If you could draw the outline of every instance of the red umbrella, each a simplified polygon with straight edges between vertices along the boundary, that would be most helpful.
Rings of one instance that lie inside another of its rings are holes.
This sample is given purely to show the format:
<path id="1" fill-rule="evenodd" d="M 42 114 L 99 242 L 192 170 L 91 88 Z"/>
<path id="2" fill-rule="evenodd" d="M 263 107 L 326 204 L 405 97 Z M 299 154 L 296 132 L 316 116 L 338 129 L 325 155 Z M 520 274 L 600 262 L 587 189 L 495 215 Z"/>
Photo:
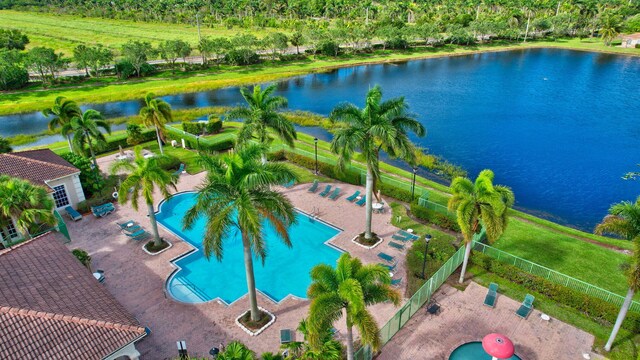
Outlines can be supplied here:
<path id="1" fill-rule="evenodd" d="M 513 356 L 515 351 L 514 346 L 511 340 L 504 335 L 496 333 L 491 334 L 487 335 L 483 338 L 482 345 L 486 353 L 492 356 L 492 360 L 503 359 L 508 359 Z"/>

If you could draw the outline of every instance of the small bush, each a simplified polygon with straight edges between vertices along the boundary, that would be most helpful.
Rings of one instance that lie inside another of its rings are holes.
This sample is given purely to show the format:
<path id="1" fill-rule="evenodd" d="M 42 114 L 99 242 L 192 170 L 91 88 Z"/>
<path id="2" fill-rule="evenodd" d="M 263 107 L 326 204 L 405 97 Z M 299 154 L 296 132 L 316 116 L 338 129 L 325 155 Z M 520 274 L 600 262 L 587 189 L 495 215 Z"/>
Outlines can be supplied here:
<path id="1" fill-rule="evenodd" d="M 286 152 L 283 150 L 279 150 L 279 151 L 268 153 L 267 156 L 268 161 L 282 161 L 286 160 Z"/>
<path id="2" fill-rule="evenodd" d="M 260 58 L 258 54 L 252 50 L 246 49 L 230 50 L 223 58 L 223 62 L 230 65 L 235 65 L 239 66 L 256 64 L 260 62 Z"/>
<path id="3" fill-rule="evenodd" d="M 73 251 L 72 249 L 72 254 L 86 267 L 90 269 L 91 261 L 91 257 L 85 250 L 79 249 L 74 249 Z"/>
<path id="4" fill-rule="evenodd" d="M 481 267 L 488 271 L 512 282 L 521 285 L 533 292 L 539 293 L 557 303 L 570 307 L 579 311 L 591 319 L 599 323 L 605 322 L 608 327 L 615 322 L 619 311 L 619 307 L 603 300 L 585 294 L 564 286 L 549 281 L 543 278 L 525 272 L 519 268 L 501 262 L 481 253 L 474 252 L 470 258 L 472 263 Z M 640 332 L 640 313 L 629 311 L 622 327 L 631 332 L 636 333 Z"/>
<path id="5" fill-rule="evenodd" d="M 181 164 L 181 160 L 178 158 L 174 156 L 169 155 L 165 155 L 158 158 L 158 165 L 165 170 L 177 170 Z"/>
<path id="6" fill-rule="evenodd" d="M 115 71 L 117 75 L 120 79 L 127 79 L 134 75 L 135 73 L 135 69 L 133 65 L 130 61 L 126 60 L 121 60 L 115 64 Z"/>
<path id="7" fill-rule="evenodd" d="M 214 115 L 210 115 L 208 121 L 205 125 L 205 132 L 208 134 L 212 134 L 220 132 L 223 126 L 223 121 L 218 118 Z"/>
<path id="8" fill-rule="evenodd" d="M 143 142 L 144 138 L 142 131 L 141 126 L 136 124 L 128 124 L 127 127 L 126 131 L 127 135 L 127 141 L 126 139 L 127 144 L 131 145 L 135 145 L 139 144 Z"/>
<path id="9" fill-rule="evenodd" d="M 338 56 L 340 51 L 340 48 L 338 43 L 330 40 L 326 40 L 318 44 L 318 51 L 322 54 L 328 56 Z"/>
<path id="10" fill-rule="evenodd" d="M 451 230 L 456 232 L 460 232 L 460 228 L 456 220 L 449 216 L 441 213 L 416 204 L 411 204 L 410 208 L 412 215 L 419 219 L 423 220 L 438 226 L 445 229 Z"/>
<path id="11" fill-rule="evenodd" d="M 397 188 L 393 186 L 382 182 L 378 182 L 377 186 L 383 195 L 402 201 L 411 202 L 411 192 L 403 189 Z"/>
<path id="12" fill-rule="evenodd" d="M 186 122 L 182 122 L 182 130 L 186 132 L 195 135 L 201 135 L 203 132 L 204 124 L 199 122 L 198 122 L 184 121 Z"/>

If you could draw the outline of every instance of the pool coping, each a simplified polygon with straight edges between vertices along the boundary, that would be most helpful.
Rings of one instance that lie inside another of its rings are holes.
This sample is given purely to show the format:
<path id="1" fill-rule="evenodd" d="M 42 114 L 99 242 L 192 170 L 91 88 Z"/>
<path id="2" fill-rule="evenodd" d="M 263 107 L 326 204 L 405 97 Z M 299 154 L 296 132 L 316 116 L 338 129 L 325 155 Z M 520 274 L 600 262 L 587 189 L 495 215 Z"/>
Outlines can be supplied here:
<path id="1" fill-rule="evenodd" d="M 157 221 L 158 225 L 181 241 L 187 244 L 191 249 L 188 251 L 170 259 L 169 262 L 175 269 L 172 271 L 164 282 L 163 291 L 166 298 L 181 304 L 198 305 L 210 303 L 215 301 L 224 306 L 229 307 L 233 305 L 240 300 L 248 296 L 248 292 L 244 294 L 232 302 L 228 303 L 219 297 L 197 303 L 180 301 L 173 296 L 168 290 L 169 283 L 182 268 L 176 262 L 201 250 L 177 234 L 167 227 L 162 222 Z M 295 207 L 294 208 L 297 212 L 301 213 L 310 218 L 320 222 L 339 231 L 338 233 L 324 242 L 323 244 L 342 253 L 347 253 L 349 252 L 330 242 L 339 236 L 345 230 L 320 218 Z M 273 298 L 256 287 L 256 291 L 272 302 L 277 305 L 290 298 L 295 300 L 308 301 L 308 298 L 303 298 L 290 293 L 279 301 L 277 301 Z M 161 208 L 166 201 L 174 196 L 189 193 L 197 193 L 197 191 L 191 190 L 187 190 L 174 193 L 170 197 L 162 199 L 158 204 L 158 210 L 153 213 L 157 215 L 162 212 Z"/>
<path id="2" fill-rule="evenodd" d="M 457 349 L 462 346 L 469 343 L 473 343 L 476 342 L 482 344 L 482 339 L 478 340 L 476 339 L 478 338 L 472 337 L 474 338 L 470 340 L 460 341 L 455 343 L 457 344 L 449 349 L 448 348 L 447 356 L 447 360 L 451 354 Z M 514 355 L 519 357 L 518 358 L 521 360 L 526 360 L 525 358 L 520 355 L 516 352 L 514 352 Z"/>

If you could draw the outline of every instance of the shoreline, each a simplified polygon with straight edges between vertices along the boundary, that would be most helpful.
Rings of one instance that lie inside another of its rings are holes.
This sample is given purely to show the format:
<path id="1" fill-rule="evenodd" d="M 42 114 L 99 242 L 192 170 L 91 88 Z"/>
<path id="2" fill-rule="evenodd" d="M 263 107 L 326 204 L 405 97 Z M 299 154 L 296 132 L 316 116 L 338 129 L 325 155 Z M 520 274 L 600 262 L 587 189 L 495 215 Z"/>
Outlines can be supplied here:
<path id="1" fill-rule="evenodd" d="M 359 59 L 340 59 L 334 64 L 330 63 L 313 67 L 318 62 L 327 62 L 327 60 L 311 60 L 310 68 L 294 69 L 301 64 L 296 62 L 266 67 L 277 71 L 264 74 L 251 74 L 243 76 L 243 74 L 252 70 L 258 72 L 262 70 L 249 67 L 235 69 L 214 74 L 208 74 L 196 73 L 177 78 L 150 78 L 127 82 L 120 82 L 113 84 L 98 84 L 55 89 L 40 89 L 31 91 L 2 93 L 2 96 L 18 96 L 33 93 L 47 93 L 40 98 L 63 96 L 74 98 L 74 96 L 64 94 L 70 92 L 90 92 L 95 89 L 115 87 L 114 92 L 121 90 L 123 95 L 116 95 L 111 98 L 99 94 L 88 95 L 87 99 L 81 99 L 77 101 L 80 105 L 93 104 L 99 104 L 133 100 L 139 98 L 143 92 L 152 91 L 160 96 L 192 93 L 222 89 L 237 86 L 278 81 L 316 73 L 323 73 L 338 69 L 361 66 L 394 63 L 399 63 L 437 58 L 452 57 L 489 53 L 534 49 L 556 49 L 635 57 L 640 57 L 640 51 L 634 52 L 618 51 L 594 48 L 584 48 L 574 45 L 546 41 L 492 46 L 490 44 L 485 48 L 469 50 L 463 47 L 457 47 L 442 53 L 432 52 L 423 50 L 435 48 L 418 47 L 418 53 L 409 53 L 393 52 L 386 60 L 383 54 L 377 54 L 375 60 Z M 40 111 L 39 105 L 47 99 L 35 99 L 21 103 L 17 100 L 0 102 L 0 116 L 8 116 Z M 164 87 L 153 88 L 153 82 L 176 82 L 186 82 L 182 84 L 168 84 Z M 232 75 L 238 72 L 240 76 L 232 79 L 216 78 Z M 136 89 L 125 89 L 145 86 L 152 88 L 141 92 Z M 577 44 L 594 44 L 581 42 Z M 214 77 L 209 80 L 205 77 Z"/>

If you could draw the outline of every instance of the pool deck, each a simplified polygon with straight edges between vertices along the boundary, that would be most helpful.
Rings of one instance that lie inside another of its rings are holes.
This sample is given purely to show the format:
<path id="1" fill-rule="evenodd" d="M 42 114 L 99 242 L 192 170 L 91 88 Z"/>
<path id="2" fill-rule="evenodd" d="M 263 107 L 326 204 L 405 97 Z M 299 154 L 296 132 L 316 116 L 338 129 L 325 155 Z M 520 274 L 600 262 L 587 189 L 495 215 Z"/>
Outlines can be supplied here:
<path id="1" fill-rule="evenodd" d="M 279 329 L 295 329 L 300 321 L 308 312 L 309 301 L 289 298 L 277 304 L 260 294 L 257 303 L 277 316 L 277 321 L 258 337 L 252 337 L 242 331 L 234 322 L 236 317 L 248 309 L 248 299 L 244 296 L 229 307 L 215 302 L 200 304 L 186 304 L 178 302 L 165 295 L 165 282 L 175 269 L 170 261 L 192 250 L 191 246 L 159 227 L 161 235 L 173 244 L 171 248 L 156 256 L 150 256 L 141 249 L 143 242 L 135 242 L 121 233 L 115 223 L 133 219 L 150 231 L 150 227 L 146 214 L 146 208 L 142 203 L 139 211 L 134 211 L 129 204 L 123 206 L 117 205 L 117 212 L 100 219 L 87 215 L 79 222 L 66 221 L 72 240 L 68 245 L 68 249 L 83 248 L 92 256 L 92 269 L 104 269 L 106 277 L 105 286 L 143 325 L 149 327 L 153 333 L 137 345 L 143 359 L 159 359 L 177 356 L 176 341 L 185 339 L 190 355 L 206 356 L 212 347 L 235 340 L 240 340 L 259 354 L 268 351 L 276 352 L 279 348 Z M 302 184 L 289 189 L 281 189 L 291 200 L 296 207 L 306 212 L 319 211 L 319 218 L 344 230 L 330 243 L 368 262 L 378 262 L 377 253 L 381 251 L 398 258 L 400 262 L 396 274 L 404 274 L 402 253 L 386 245 L 387 240 L 376 248 L 369 250 L 352 243 L 351 239 L 364 229 L 364 209 L 344 200 L 357 189 L 363 192 L 363 188 L 339 183 L 343 194 L 335 202 L 306 191 L 310 184 Z M 374 231 L 384 237 L 390 237 L 397 229 L 390 223 L 391 215 L 389 210 L 383 214 L 374 214 Z M 372 307 L 371 311 L 380 325 L 384 324 L 397 310 L 390 304 L 380 304 Z M 204 172 L 196 175 L 183 174 L 178 185 L 178 191 L 193 190 L 204 177 Z M 344 323 L 340 322 L 335 326 L 339 331 L 338 337 L 345 333 Z M 156 194 L 156 208 L 161 196 Z M 101 162 L 101 168 L 106 169 L 106 163 Z"/>
<path id="2" fill-rule="evenodd" d="M 464 343 L 474 341 L 481 341 L 485 335 L 495 332 L 504 334 L 514 342 L 516 353 L 524 360 L 565 359 L 583 359 L 583 353 L 589 354 L 591 359 L 605 359 L 591 351 L 595 336 L 553 318 L 548 321 L 541 319 L 541 312 L 534 309 L 527 319 L 520 319 L 515 313 L 521 303 L 499 294 L 494 309 L 482 305 L 488 290 L 472 281 L 463 292 L 445 284 L 433 297 L 443 307 L 438 315 L 430 315 L 424 309 L 420 310 L 391 341 L 384 346 L 378 360 L 442 359 L 446 359 L 455 348 Z"/>

